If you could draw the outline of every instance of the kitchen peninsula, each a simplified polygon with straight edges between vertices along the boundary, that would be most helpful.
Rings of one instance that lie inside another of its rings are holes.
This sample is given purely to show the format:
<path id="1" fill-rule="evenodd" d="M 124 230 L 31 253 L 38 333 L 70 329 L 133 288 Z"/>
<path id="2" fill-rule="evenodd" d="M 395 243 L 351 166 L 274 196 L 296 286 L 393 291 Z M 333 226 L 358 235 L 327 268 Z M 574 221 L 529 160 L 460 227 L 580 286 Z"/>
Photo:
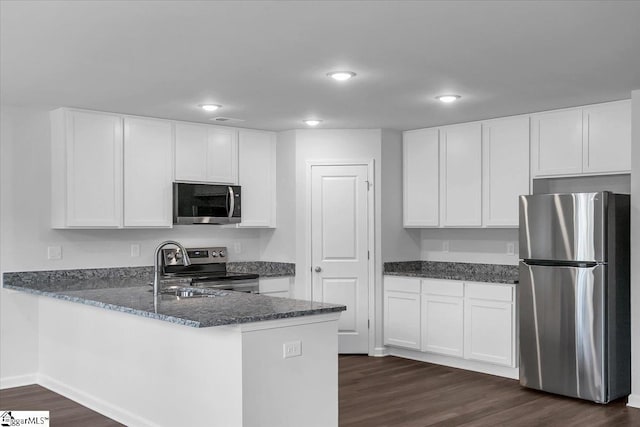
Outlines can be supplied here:
<path id="1" fill-rule="evenodd" d="M 309 425 L 338 426 L 337 323 L 344 306 L 226 291 L 199 290 L 160 295 L 155 301 L 149 286 L 149 268 L 136 268 L 4 273 L 4 289 L 32 294 L 38 299 L 39 361 L 38 382 L 124 424 L 142 426 L 189 425 L 226 426 L 299 425 L 301 418 Z"/>

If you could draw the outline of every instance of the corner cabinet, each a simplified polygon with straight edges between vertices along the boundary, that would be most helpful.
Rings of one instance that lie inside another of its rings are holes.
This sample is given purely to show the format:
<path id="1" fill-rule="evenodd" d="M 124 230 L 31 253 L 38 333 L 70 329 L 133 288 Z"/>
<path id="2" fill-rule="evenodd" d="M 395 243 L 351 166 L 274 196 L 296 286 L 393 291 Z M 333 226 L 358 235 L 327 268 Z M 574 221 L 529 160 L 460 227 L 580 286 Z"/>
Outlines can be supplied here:
<path id="1" fill-rule="evenodd" d="M 248 130 L 239 130 L 238 140 L 239 158 L 239 184 L 242 188 L 242 221 L 237 227 L 253 227 L 272 228 L 276 227 L 276 135 L 272 132 Z"/>
<path id="2" fill-rule="evenodd" d="M 52 133 L 52 228 L 118 228 L 122 226 L 123 206 L 123 118 L 118 115 L 98 112 L 58 109 L 50 113 Z"/>
<path id="3" fill-rule="evenodd" d="M 210 125 L 176 122 L 175 127 L 175 177 L 177 181 L 229 184 L 238 185 L 238 147 L 237 130 L 233 128 L 228 128 Z"/>
<path id="4" fill-rule="evenodd" d="M 569 176 L 617 173 L 629 173 L 631 168 L 630 162 L 631 146 L 631 102 L 626 100 L 561 110 L 539 113 L 531 116 L 531 168 L 533 177 Z"/>

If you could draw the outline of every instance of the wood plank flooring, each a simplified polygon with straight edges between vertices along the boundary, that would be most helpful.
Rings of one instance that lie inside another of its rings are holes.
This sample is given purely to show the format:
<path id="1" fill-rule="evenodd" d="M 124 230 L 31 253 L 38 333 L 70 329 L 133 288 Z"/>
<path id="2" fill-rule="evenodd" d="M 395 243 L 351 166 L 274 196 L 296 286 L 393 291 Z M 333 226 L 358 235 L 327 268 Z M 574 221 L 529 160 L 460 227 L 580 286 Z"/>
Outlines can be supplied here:
<path id="1" fill-rule="evenodd" d="M 640 409 L 627 408 L 623 400 L 603 405 L 548 394 L 522 388 L 517 381 L 508 379 L 394 357 L 374 358 L 363 356 L 339 356 L 339 401 L 340 427 L 506 426 L 529 427 L 537 426 L 564 427 L 616 426 L 640 426 Z M 0 390 L 0 409 L 25 410 L 50 410 L 52 427 L 109 427 L 122 425 L 58 394 L 37 385 Z"/>
<path id="2" fill-rule="evenodd" d="M 394 357 L 376 358 L 364 356 L 339 356 L 339 400 L 340 427 L 366 427 L 485 426 L 556 426 L 561 427 L 614 426 L 640 426 L 640 409 L 626 408 L 626 399 L 603 405 L 549 394 L 523 388 L 514 380 Z"/>
<path id="3" fill-rule="evenodd" d="M 0 390 L 0 409 L 5 410 L 46 410 L 50 411 L 50 427 L 108 427 L 121 426 L 123 425 L 79 404 L 38 385 L 30 385 L 21 387 Z"/>

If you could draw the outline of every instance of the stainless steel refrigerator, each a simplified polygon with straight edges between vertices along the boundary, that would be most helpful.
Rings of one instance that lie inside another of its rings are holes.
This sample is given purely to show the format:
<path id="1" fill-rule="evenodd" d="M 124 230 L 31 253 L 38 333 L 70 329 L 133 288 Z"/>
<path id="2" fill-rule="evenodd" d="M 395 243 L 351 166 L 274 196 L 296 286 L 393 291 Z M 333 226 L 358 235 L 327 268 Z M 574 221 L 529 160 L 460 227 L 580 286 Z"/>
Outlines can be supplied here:
<path id="1" fill-rule="evenodd" d="M 630 394 L 630 211 L 629 196 L 607 192 L 552 194 L 519 196 L 519 252 L 520 256 L 518 293 L 520 356 L 520 384 L 533 389 L 605 403 Z"/>

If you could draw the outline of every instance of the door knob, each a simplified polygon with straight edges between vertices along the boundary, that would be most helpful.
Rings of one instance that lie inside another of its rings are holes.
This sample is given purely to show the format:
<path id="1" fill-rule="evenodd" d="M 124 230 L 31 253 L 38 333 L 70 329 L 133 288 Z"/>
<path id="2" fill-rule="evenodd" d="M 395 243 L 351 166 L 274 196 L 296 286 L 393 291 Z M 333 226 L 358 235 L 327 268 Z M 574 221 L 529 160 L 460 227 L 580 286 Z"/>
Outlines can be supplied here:
<path id="1" fill-rule="evenodd" d="M 315 267 L 315 272 L 319 272 L 318 273 L 322 271 L 322 268 L 318 266 L 319 267 Z"/>

